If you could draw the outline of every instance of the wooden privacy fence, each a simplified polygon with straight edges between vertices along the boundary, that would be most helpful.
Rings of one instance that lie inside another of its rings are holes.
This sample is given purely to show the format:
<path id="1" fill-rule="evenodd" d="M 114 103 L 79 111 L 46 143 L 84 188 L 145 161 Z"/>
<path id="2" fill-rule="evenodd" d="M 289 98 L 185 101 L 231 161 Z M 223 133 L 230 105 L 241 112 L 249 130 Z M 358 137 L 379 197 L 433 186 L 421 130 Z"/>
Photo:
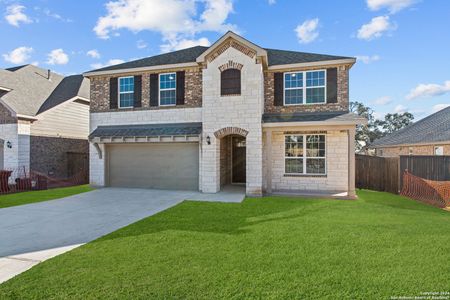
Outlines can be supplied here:
<path id="1" fill-rule="evenodd" d="M 356 155 L 356 188 L 369 189 L 379 191 L 384 191 L 398 194 L 400 190 L 399 173 L 399 158 L 395 157 L 389 158 L 372 156 L 362 155 Z"/>
<path id="2" fill-rule="evenodd" d="M 398 194 L 403 186 L 403 174 L 406 169 L 409 173 L 423 179 L 437 181 L 450 181 L 450 156 L 411 156 L 389 157 L 380 157 L 364 155 L 356 155 L 356 188 L 370 189 L 378 191 L 384 191 Z"/>
<path id="3" fill-rule="evenodd" d="M 400 167 L 401 171 L 408 170 L 408 172 L 416 176 L 427 180 L 440 181 L 450 181 L 450 156 L 400 156 Z M 401 178 L 401 183 L 403 183 L 403 178 Z"/>

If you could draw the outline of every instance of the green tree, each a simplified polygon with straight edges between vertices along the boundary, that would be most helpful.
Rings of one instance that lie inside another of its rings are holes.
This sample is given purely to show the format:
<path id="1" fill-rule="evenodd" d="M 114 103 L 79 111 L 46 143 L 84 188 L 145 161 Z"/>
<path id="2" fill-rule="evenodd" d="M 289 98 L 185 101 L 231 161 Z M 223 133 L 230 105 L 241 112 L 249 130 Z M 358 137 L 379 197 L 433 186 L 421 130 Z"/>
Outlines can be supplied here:
<path id="1" fill-rule="evenodd" d="M 355 138 L 356 140 L 356 150 L 360 151 L 367 145 L 373 142 L 374 140 L 383 136 L 383 132 L 379 128 L 377 121 L 374 116 L 374 110 L 360 102 L 350 102 L 350 111 L 358 115 L 367 119 L 369 124 L 365 125 L 357 125 Z"/>
<path id="2" fill-rule="evenodd" d="M 375 124 L 381 128 L 382 128 L 384 135 L 392 133 L 397 131 L 413 123 L 414 118 L 413 114 L 412 114 L 408 112 L 403 112 L 405 113 L 395 113 L 393 114 L 389 113 L 385 115 L 384 120 L 377 120 L 376 119 Z"/>

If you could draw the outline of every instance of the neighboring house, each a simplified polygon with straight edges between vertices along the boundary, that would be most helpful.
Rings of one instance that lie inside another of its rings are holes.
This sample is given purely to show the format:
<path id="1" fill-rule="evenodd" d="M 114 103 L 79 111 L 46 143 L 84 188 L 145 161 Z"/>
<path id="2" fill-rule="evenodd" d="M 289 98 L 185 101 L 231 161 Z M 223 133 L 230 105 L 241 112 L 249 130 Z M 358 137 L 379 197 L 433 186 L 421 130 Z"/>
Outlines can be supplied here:
<path id="1" fill-rule="evenodd" d="M 0 69 L 0 169 L 35 171 L 44 173 L 53 177 L 64 178 L 73 174 L 78 166 L 74 160 L 83 160 L 83 156 L 87 159 L 88 152 L 89 114 L 89 80 L 80 75 L 75 75 L 66 77 L 32 65 L 27 65 L 8 69 Z"/>
<path id="2" fill-rule="evenodd" d="M 354 145 L 355 125 L 366 121 L 349 112 L 349 70 L 355 62 L 354 58 L 262 48 L 229 31 L 210 47 L 195 47 L 95 70 L 84 74 L 91 79 L 90 181 L 92 185 L 173 189 L 190 189 L 214 194 L 229 184 L 244 184 L 248 195 L 260 196 L 264 193 L 286 192 L 303 193 L 309 192 L 346 193 L 351 197 L 355 196 L 354 175 Z"/>
<path id="3" fill-rule="evenodd" d="M 427 117 L 400 130 L 375 141 L 368 147 L 374 149 L 377 156 L 391 157 L 403 155 L 450 155 L 450 106 Z"/>

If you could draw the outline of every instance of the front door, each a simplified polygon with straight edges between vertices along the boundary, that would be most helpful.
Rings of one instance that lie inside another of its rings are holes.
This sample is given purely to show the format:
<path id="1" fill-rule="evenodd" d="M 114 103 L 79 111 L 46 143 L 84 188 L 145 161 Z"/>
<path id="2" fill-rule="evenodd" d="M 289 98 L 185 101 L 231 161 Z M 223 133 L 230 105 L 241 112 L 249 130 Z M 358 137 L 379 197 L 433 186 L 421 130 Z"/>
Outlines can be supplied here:
<path id="1" fill-rule="evenodd" d="M 246 183 L 246 142 L 245 138 L 241 137 L 232 137 L 232 183 Z"/>

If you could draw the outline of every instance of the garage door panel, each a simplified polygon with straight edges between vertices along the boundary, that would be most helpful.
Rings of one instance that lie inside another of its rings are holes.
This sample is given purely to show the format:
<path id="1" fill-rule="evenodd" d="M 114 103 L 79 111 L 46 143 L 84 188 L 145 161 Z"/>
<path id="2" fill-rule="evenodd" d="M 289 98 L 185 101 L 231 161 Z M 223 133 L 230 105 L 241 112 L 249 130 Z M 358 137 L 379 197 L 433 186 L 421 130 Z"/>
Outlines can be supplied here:
<path id="1" fill-rule="evenodd" d="M 199 147 L 197 143 L 160 143 L 156 144 L 132 144 L 112 145 L 108 146 L 108 163 L 109 186 L 125 187 L 188 190 L 198 190 L 199 156 Z"/>

